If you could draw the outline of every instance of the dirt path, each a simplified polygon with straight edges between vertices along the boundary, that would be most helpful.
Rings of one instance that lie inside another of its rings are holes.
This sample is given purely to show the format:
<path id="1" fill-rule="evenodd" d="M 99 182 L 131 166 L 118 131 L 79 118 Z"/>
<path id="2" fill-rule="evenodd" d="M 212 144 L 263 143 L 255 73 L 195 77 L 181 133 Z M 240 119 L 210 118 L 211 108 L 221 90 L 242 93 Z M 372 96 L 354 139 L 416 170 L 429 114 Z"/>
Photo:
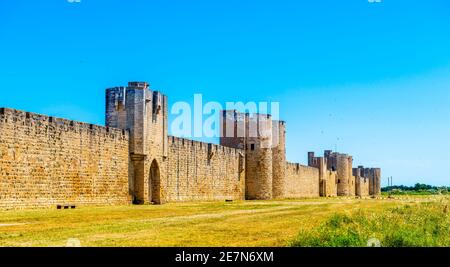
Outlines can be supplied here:
<path id="1" fill-rule="evenodd" d="M 300 206 L 322 205 L 347 204 L 351 204 L 351 201 L 343 201 L 339 202 L 278 202 L 274 202 L 248 203 L 248 205 L 268 205 L 279 204 L 284 205 L 279 207 L 270 207 L 253 210 L 223 211 L 225 212 L 199 214 L 179 216 L 167 217 L 156 218 L 139 220 L 139 222 L 157 222 L 161 221 L 168 222 L 175 222 L 185 220 L 206 219 L 219 218 L 238 215 L 257 214 L 269 213 L 278 212 L 296 209 Z M 246 205 L 241 205 L 245 208 Z"/>

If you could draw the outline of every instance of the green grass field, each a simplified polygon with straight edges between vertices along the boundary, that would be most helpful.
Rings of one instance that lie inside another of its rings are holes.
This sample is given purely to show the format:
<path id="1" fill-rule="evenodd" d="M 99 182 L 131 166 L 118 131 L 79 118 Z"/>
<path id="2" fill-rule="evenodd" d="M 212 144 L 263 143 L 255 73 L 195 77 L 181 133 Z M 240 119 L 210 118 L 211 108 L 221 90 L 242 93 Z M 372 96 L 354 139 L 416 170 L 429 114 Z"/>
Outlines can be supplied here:
<path id="1" fill-rule="evenodd" d="M 267 201 L 247 201 L 228 203 L 217 202 L 205 203 L 177 203 L 155 206 L 82 207 L 74 210 L 44 210 L 0 211 L 0 246 L 65 246 L 68 239 L 79 239 L 82 246 L 243 246 L 365 246 L 368 238 L 375 237 L 389 245 L 405 246 L 409 245 L 442 246 L 450 246 L 448 208 L 449 198 L 440 196 L 422 197 L 417 196 L 411 197 L 403 196 L 397 199 L 363 200 L 338 198 L 332 199 L 322 199 Z M 409 237 L 402 240 L 402 234 Z"/>
<path id="2" fill-rule="evenodd" d="M 302 247 L 359 247 L 368 245 L 368 240 L 376 240 L 370 243 L 374 246 L 381 245 L 385 247 L 450 247 L 450 217 L 448 209 L 449 205 L 448 199 L 443 198 L 439 201 L 407 204 L 393 208 L 389 208 L 377 213 L 373 213 L 369 211 L 362 209 L 355 213 L 350 214 L 340 213 L 335 214 L 313 230 L 301 231 L 298 236 L 291 244 L 291 246 Z"/>

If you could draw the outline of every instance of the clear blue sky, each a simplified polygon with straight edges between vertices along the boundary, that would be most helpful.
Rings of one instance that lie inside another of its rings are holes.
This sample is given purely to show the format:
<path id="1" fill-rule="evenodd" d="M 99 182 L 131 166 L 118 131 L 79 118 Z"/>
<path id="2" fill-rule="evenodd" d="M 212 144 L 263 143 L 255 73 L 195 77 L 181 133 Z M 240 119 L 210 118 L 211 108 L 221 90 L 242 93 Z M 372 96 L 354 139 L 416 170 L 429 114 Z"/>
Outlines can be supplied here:
<path id="1" fill-rule="evenodd" d="M 203 93 L 205 100 L 234 101 L 281 101 L 281 117 L 288 122 L 288 157 L 290 161 L 305 163 L 307 150 L 319 152 L 331 148 L 354 155 L 356 164 L 382 167 L 384 177 L 393 176 L 396 184 L 412 184 L 419 182 L 450 186 L 450 140 L 450 0 L 385 0 L 381 3 L 370 4 L 367 0 L 338 1 L 334 0 L 293 1 L 241 0 L 189 0 L 167 1 L 83 0 L 79 3 L 70 3 L 66 0 L 17 0 L 0 2 L 0 106 L 4 106 L 104 125 L 104 88 L 125 84 L 130 80 L 151 81 L 152 87 L 168 95 L 171 103 L 181 100 L 191 100 L 194 93 Z"/>

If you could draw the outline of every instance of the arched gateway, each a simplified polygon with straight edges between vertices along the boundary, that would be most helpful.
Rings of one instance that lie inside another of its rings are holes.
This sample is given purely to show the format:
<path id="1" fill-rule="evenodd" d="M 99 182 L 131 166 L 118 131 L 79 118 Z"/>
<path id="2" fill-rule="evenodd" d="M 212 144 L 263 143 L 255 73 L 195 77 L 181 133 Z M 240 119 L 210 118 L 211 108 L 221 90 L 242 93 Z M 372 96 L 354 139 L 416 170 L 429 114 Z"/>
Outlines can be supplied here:
<path id="1" fill-rule="evenodd" d="M 157 204 L 161 204 L 160 177 L 160 171 L 159 166 L 156 160 L 153 160 L 152 165 L 151 163 L 149 182 L 149 201 L 152 203 Z"/>

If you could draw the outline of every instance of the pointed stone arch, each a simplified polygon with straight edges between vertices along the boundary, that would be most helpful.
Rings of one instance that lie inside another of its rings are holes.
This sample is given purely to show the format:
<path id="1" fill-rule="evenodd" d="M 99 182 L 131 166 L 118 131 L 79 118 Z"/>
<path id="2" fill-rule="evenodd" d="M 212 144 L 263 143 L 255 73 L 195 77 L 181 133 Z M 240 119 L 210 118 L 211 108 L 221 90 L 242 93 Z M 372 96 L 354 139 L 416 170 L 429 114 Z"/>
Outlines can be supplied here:
<path id="1" fill-rule="evenodd" d="M 155 158 L 155 160 L 153 160 L 150 168 L 149 179 L 149 201 L 152 203 L 157 204 L 161 204 L 161 189 L 160 172 L 160 168 L 158 163 Z"/>

